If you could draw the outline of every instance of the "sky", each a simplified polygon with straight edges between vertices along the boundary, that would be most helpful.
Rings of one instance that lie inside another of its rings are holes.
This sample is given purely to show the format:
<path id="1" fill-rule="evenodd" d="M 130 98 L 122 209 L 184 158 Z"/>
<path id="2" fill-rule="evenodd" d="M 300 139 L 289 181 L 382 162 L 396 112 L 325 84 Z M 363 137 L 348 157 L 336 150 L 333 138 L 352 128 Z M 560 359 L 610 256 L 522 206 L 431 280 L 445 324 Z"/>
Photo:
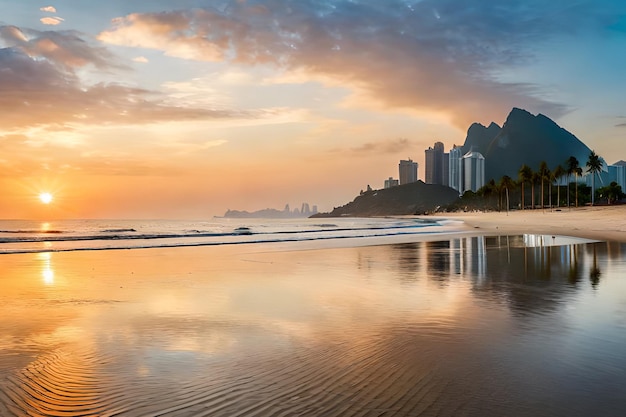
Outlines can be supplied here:
<path id="1" fill-rule="evenodd" d="M 424 150 L 438 140 L 447 148 L 463 143 L 471 122 L 503 124 L 513 106 L 550 117 L 611 163 L 626 158 L 626 3 L 621 0 L 503 0 L 496 2 L 484 0 L 203 0 L 11 1 L 0 1 L 0 219 L 125 218 L 206 219 L 232 209 L 252 211 L 267 208 L 299 207 L 304 201 L 324 212 L 350 201 L 367 185 L 380 189 L 388 177 L 398 178 L 398 160 L 410 158 L 420 164 L 418 176 L 424 178 Z M 54 200 L 44 205 L 37 196 L 48 191 Z"/>

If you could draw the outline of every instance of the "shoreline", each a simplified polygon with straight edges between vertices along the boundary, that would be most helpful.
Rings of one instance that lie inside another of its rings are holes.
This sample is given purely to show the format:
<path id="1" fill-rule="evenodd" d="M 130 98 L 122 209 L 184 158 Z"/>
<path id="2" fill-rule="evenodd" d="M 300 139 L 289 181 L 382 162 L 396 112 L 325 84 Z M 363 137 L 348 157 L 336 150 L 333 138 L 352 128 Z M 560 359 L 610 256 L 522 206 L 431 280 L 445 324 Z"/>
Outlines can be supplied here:
<path id="1" fill-rule="evenodd" d="M 626 242 L 626 205 L 617 205 L 615 206 L 589 206 L 567 209 L 569 208 L 551 209 L 519 210 L 507 212 L 472 212 L 446 213 L 435 218 L 442 220 L 460 220 L 465 222 L 466 226 L 479 234 L 511 235 L 516 234 L 546 234 L 568 236 L 603 241 L 609 241 Z"/>
<path id="2" fill-rule="evenodd" d="M 243 247 L 243 252 L 272 251 L 286 251 L 371 246 L 445 240 L 471 236 L 497 236 L 530 234 L 541 235 L 555 235 L 599 241 L 626 242 L 626 204 L 616 206 L 588 206 L 577 208 L 518 210 L 508 212 L 455 212 L 424 216 L 385 216 L 389 219 L 417 219 L 422 221 L 439 223 L 433 227 L 426 226 L 410 233 L 394 233 L 365 236 L 313 236 L 309 239 L 296 238 L 292 239 L 247 236 L 251 241 L 239 239 L 228 239 L 224 242 L 197 238 L 180 240 L 176 239 L 157 242 L 151 240 L 149 245 L 126 245 L 123 240 L 113 240 L 105 245 L 96 244 L 83 247 L 83 240 L 78 241 L 79 245 L 59 243 L 34 242 L 32 247 L 13 247 L 12 242 L 4 249 L 0 248 L 0 255 L 52 252 L 98 251 L 140 249 L 170 249 L 186 247 Z"/>

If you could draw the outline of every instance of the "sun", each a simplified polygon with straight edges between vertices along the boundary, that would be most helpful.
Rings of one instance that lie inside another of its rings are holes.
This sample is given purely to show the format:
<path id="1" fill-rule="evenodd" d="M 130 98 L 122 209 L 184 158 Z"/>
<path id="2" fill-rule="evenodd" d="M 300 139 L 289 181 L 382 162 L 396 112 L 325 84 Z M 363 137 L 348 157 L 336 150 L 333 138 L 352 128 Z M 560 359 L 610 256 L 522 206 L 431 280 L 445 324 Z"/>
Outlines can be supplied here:
<path id="1" fill-rule="evenodd" d="M 52 202 L 53 198 L 52 194 L 51 194 L 48 192 L 42 192 L 44 193 L 40 193 L 39 196 L 40 201 L 44 204 L 49 204 Z"/>

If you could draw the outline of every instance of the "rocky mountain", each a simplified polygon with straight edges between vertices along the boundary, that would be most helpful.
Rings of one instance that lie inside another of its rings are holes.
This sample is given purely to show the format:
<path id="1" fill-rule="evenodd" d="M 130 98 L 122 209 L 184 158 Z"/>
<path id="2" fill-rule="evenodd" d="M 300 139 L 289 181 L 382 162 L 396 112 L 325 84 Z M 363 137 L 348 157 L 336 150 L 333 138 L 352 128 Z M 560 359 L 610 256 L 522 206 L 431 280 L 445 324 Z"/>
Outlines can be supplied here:
<path id="1" fill-rule="evenodd" d="M 384 189 L 367 191 L 358 196 L 351 202 L 343 206 L 335 208 L 331 213 L 320 213 L 310 217 L 340 217 L 345 216 L 356 217 L 423 214 L 432 211 L 439 206 L 445 206 L 457 200 L 459 196 L 457 191 L 446 186 L 427 184 L 420 181 Z"/>
<path id="2" fill-rule="evenodd" d="M 487 127 L 479 123 L 474 123 L 469 127 L 465 143 L 464 142 L 463 149 L 466 154 L 472 149 L 481 153 L 489 148 L 492 141 L 501 131 L 501 127 L 493 122 Z"/>
<path id="3" fill-rule="evenodd" d="M 472 149 L 481 153 L 485 158 L 485 178 L 487 182 L 491 179 L 499 180 L 504 174 L 516 179 L 521 164 L 525 164 L 536 171 L 542 161 L 546 161 L 550 169 L 554 169 L 559 164 L 563 165 L 570 156 L 575 156 L 583 167 L 591 150 L 582 141 L 547 117 L 541 114 L 535 115 L 518 108 L 513 108 L 501 129 L 497 124 L 493 123 L 488 127 L 475 123 L 470 126 L 463 148 L 465 153 Z"/>

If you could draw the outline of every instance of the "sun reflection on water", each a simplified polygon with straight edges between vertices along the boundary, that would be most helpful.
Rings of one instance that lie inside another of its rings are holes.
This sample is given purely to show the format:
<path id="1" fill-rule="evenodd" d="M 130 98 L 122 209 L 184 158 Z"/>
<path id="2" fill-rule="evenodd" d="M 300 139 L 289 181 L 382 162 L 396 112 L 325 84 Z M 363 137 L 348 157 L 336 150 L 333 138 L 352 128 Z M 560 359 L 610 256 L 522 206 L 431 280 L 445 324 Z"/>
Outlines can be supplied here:
<path id="1" fill-rule="evenodd" d="M 54 285 L 54 271 L 52 265 L 52 254 L 49 252 L 39 253 L 38 256 L 41 261 L 41 273 L 43 281 L 46 285 Z"/>

